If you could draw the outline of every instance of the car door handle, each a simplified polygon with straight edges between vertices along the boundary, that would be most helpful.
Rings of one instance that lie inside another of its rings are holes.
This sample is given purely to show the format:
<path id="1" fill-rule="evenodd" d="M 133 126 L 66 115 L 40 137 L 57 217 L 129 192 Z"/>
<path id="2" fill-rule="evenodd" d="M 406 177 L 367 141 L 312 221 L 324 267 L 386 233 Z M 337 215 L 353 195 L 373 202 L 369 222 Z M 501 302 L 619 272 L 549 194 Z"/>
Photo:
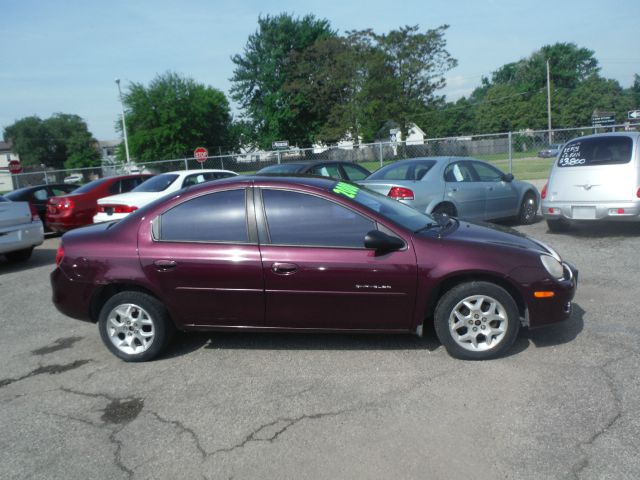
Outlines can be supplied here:
<path id="1" fill-rule="evenodd" d="M 274 262 L 271 268 L 274 273 L 282 275 L 289 275 L 295 273 L 299 267 L 295 264 L 291 263 Z"/>
<path id="2" fill-rule="evenodd" d="M 456 192 L 459 190 L 456 188 L 452 188 L 451 187 L 450 192 Z"/>
<path id="3" fill-rule="evenodd" d="M 155 260 L 153 263 L 157 270 L 161 271 L 165 271 L 170 270 L 176 267 L 177 266 L 177 262 L 173 260 L 163 259 L 158 259 L 160 260 Z"/>

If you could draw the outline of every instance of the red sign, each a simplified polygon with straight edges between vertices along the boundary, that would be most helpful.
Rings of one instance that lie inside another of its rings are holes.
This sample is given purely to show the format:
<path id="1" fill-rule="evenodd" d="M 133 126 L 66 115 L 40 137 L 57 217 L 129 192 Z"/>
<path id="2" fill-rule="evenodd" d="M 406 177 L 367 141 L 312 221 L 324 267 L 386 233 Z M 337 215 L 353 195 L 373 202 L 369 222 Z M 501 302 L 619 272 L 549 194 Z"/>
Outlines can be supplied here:
<path id="1" fill-rule="evenodd" d="M 21 164 L 19 160 L 10 160 L 8 163 L 9 170 L 11 174 L 18 174 L 22 172 L 22 168 Z"/>
<path id="2" fill-rule="evenodd" d="M 208 150 L 203 147 L 199 147 L 194 150 L 194 156 L 196 160 L 200 163 L 204 163 L 207 160 L 208 156 Z"/>

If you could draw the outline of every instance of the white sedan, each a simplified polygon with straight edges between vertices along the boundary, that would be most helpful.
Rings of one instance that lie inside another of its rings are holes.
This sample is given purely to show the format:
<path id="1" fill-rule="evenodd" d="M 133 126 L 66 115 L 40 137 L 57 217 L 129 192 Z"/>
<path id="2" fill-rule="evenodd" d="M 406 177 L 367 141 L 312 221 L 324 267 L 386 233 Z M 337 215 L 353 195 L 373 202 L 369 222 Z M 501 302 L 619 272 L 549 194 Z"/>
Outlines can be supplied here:
<path id="1" fill-rule="evenodd" d="M 93 218 L 93 223 L 97 223 L 118 220 L 147 204 L 163 196 L 186 187 L 205 182 L 238 175 L 230 170 L 208 169 L 196 169 L 168 172 L 155 176 L 147 180 L 129 192 L 102 198 L 98 200 L 97 212 Z"/>

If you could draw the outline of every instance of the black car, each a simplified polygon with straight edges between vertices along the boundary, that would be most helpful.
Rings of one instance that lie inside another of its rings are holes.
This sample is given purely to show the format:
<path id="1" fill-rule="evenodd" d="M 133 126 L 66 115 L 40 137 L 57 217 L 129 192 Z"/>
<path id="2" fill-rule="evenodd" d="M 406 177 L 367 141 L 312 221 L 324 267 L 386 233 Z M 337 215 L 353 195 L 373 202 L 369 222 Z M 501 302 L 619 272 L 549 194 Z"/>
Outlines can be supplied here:
<path id="1" fill-rule="evenodd" d="M 35 207 L 42 222 L 46 226 L 45 218 L 47 207 L 47 202 L 50 197 L 65 195 L 74 191 L 80 185 L 60 184 L 45 184 L 43 185 L 31 186 L 18 189 L 6 194 L 5 197 L 12 201 L 27 201 Z"/>
<path id="2" fill-rule="evenodd" d="M 310 162 L 294 162 L 272 165 L 259 170 L 257 174 L 281 175 L 300 174 L 313 175 L 351 181 L 355 181 L 362 180 L 370 175 L 371 172 L 361 166 L 351 162 L 339 161 L 314 161 Z"/>

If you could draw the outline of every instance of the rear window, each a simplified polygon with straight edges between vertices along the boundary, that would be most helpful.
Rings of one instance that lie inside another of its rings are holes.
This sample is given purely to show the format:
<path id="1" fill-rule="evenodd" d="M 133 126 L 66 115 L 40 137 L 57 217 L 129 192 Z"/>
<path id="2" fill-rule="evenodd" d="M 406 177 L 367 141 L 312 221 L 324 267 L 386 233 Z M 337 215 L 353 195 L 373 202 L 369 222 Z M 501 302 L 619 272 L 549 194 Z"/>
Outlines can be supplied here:
<path id="1" fill-rule="evenodd" d="M 271 174 L 282 173 L 294 173 L 298 172 L 302 167 L 298 164 L 278 164 L 280 165 L 275 165 L 263 168 L 256 173 L 259 174 L 263 174 L 267 173 Z"/>
<path id="2" fill-rule="evenodd" d="M 607 137 L 600 137 L 580 139 L 567 144 L 561 153 L 557 162 L 558 167 L 593 166 L 599 165 L 622 164 L 628 163 L 631 160 L 633 143 L 631 137 L 621 136 L 609 136 Z"/>
<path id="3" fill-rule="evenodd" d="M 154 177 L 150 178 L 139 185 L 132 190 L 132 192 L 160 192 L 166 189 L 178 178 L 178 174 L 162 174 Z"/>
<path id="4" fill-rule="evenodd" d="M 98 179 L 90 182 L 75 190 L 74 189 L 74 193 L 85 193 L 90 191 L 94 188 L 106 182 L 109 179 L 103 178 L 102 179 Z"/>
<path id="5" fill-rule="evenodd" d="M 421 180 L 436 162 L 428 159 L 427 161 L 407 162 L 401 162 L 383 167 L 370 175 L 366 180 Z"/>

